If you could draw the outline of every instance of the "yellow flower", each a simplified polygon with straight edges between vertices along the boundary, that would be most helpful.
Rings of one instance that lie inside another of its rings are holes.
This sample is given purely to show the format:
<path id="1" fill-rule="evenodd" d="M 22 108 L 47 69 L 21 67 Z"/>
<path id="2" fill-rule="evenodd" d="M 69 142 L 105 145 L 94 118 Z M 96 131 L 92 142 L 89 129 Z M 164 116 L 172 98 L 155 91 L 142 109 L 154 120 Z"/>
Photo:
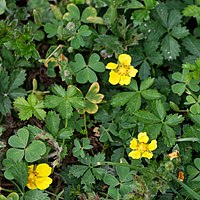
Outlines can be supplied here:
<path id="1" fill-rule="evenodd" d="M 156 140 L 152 140 L 149 144 L 147 144 L 149 140 L 149 137 L 148 137 L 146 132 L 140 132 L 138 135 L 138 139 L 134 138 L 132 139 L 130 143 L 130 148 L 133 150 L 128 155 L 134 159 L 139 159 L 143 157 L 150 159 L 153 157 L 153 153 L 150 151 L 154 151 L 157 147 L 157 142 Z"/>
<path id="2" fill-rule="evenodd" d="M 113 85 L 115 85 L 119 83 L 121 85 L 129 85 L 131 81 L 131 77 L 135 77 L 138 71 L 138 70 L 131 66 L 131 56 L 130 56 L 127 54 L 120 54 L 118 58 L 118 64 L 114 63 L 111 62 L 106 65 L 106 69 L 110 69 L 112 71 L 108 74 L 110 75 L 109 80 L 109 82 Z"/>
<path id="3" fill-rule="evenodd" d="M 48 164 L 44 163 L 40 164 L 35 167 L 34 165 L 30 165 L 29 167 L 28 174 L 28 181 L 26 186 L 30 189 L 33 190 L 37 188 L 41 190 L 43 190 L 49 187 L 49 186 L 52 182 L 52 179 L 49 177 L 48 177 L 51 173 L 52 169 Z"/>

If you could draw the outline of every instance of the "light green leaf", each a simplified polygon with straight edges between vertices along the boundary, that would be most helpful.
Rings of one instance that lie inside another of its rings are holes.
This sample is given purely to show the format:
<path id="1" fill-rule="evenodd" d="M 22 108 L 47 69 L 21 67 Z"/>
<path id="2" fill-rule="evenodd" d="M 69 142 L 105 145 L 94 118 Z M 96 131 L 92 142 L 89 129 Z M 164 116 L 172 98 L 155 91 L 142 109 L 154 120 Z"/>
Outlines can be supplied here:
<path id="1" fill-rule="evenodd" d="M 45 120 L 46 126 L 50 133 L 51 133 L 55 136 L 59 135 L 58 134 L 60 122 L 60 119 L 58 113 L 57 115 L 55 111 L 49 111 L 47 115 Z"/>
<path id="2" fill-rule="evenodd" d="M 78 178 L 84 175 L 84 174 L 88 168 L 88 166 L 82 165 L 74 165 L 70 167 L 69 174 L 71 174 L 77 178 Z"/>
<path id="3" fill-rule="evenodd" d="M 24 155 L 24 150 L 23 149 L 9 148 L 6 153 L 7 158 L 11 159 L 16 162 L 19 161 L 21 161 L 23 159 Z"/>
<path id="4" fill-rule="evenodd" d="M 118 93 L 112 97 L 111 101 L 111 105 L 114 107 L 117 107 L 125 105 L 128 101 L 130 101 L 134 94 L 135 93 L 129 92 L 121 92 L 119 93 Z"/>
<path id="5" fill-rule="evenodd" d="M 150 77 L 146 79 L 141 82 L 140 87 L 140 91 L 146 90 L 153 85 L 155 79 L 154 78 L 150 78 Z"/>
<path id="6" fill-rule="evenodd" d="M 161 98 L 161 95 L 157 90 L 153 89 L 150 89 L 142 91 L 141 92 L 142 97 L 148 100 L 152 100 Z"/>
<path id="7" fill-rule="evenodd" d="M 72 68 L 74 72 L 77 72 L 84 68 L 86 65 L 85 61 L 83 57 L 80 53 L 79 53 L 75 55 L 75 62 L 71 62 Z"/>
<path id="8" fill-rule="evenodd" d="M 7 8 L 6 5 L 6 1 L 5 0 L 1 0 L 0 3 L 0 15 L 4 13 Z"/>
<path id="9" fill-rule="evenodd" d="M 176 139 L 176 134 L 174 130 L 169 126 L 165 124 L 164 124 L 162 128 L 162 134 L 164 142 L 166 146 L 171 147 L 174 145 L 175 145 Z"/>
<path id="10" fill-rule="evenodd" d="M 183 83 L 175 83 L 177 84 L 173 84 L 172 87 L 172 91 L 180 96 L 183 94 L 186 88 L 186 85 Z"/>
<path id="11" fill-rule="evenodd" d="M 45 154 L 46 150 L 46 146 L 43 142 L 38 140 L 34 140 L 25 150 L 25 160 L 28 162 L 34 162 L 42 158 L 40 157 Z"/>
<path id="12" fill-rule="evenodd" d="M 130 113 L 132 114 L 136 112 L 135 111 L 139 110 L 140 109 L 142 100 L 141 96 L 139 92 L 134 93 L 130 92 L 133 93 L 130 95 L 132 95 L 131 99 L 127 102 L 126 106 L 126 110 Z"/>
<path id="13" fill-rule="evenodd" d="M 120 183 L 119 182 L 113 175 L 109 174 L 105 174 L 104 178 L 103 179 L 103 180 L 107 185 L 112 186 L 116 186 Z"/>
<path id="14" fill-rule="evenodd" d="M 157 116 L 162 120 L 164 120 L 165 115 L 166 117 L 166 113 L 163 103 L 160 101 L 162 100 L 157 100 L 153 102 L 153 104 L 154 114 L 155 112 Z"/>
<path id="15" fill-rule="evenodd" d="M 174 126 L 179 124 L 183 122 L 184 121 L 184 117 L 182 115 L 174 114 L 169 114 L 171 115 L 167 115 L 165 122 L 166 124 L 170 126 Z"/>
<path id="16" fill-rule="evenodd" d="M 48 194 L 41 190 L 36 189 L 34 190 L 28 190 L 25 194 L 23 198 L 25 199 L 23 200 L 37 200 L 35 199 L 40 200 L 50 200 L 50 197 L 49 199 Z"/>
<path id="17" fill-rule="evenodd" d="M 149 112 L 149 111 L 144 110 L 140 110 L 136 112 L 135 111 L 134 115 L 138 121 L 140 121 L 148 124 L 148 123 L 152 124 L 153 123 L 158 123 L 162 121 L 155 115 L 154 114 Z"/>
<path id="18" fill-rule="evenodd" d="M 25 148 L 27 145 L 28 140 L 29 136 L 29 131 L 27 129 L 23 128 L 22 128 L 17 131 L 17 135 L 12 135 L 9 139 L 8 141 L 9 145 L 15 148 Z"/>

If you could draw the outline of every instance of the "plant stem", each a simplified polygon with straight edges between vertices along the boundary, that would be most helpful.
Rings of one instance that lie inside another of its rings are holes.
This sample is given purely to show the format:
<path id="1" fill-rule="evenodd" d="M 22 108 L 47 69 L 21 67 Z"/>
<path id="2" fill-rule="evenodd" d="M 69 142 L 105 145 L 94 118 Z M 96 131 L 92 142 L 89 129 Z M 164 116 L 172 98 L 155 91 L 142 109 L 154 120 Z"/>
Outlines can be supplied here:
<path id="1" fill-rule="evenodd" d="M 57 197 L 57 195 L 53 193 L 46 190 L 44 190 L 45 192 L 53 196 Z M 63 197 L 59 197 L 59 199 L 65 199 Z"/>
<path id="2" fill-rule="evenodd" d="M 86 117 L 86 113 L 84 112 L 83 116 L 84 114 L 84 125 L 86 137 L 88 137 L 87 123 Z"/>
<path id="3" fill-rule="evenodd" d="M 44 60 L 48 60 L 58 49 L 62 48 L 62 45 L 58 45 L 58 46 L 48 57 Z"/>
<path id="4" fill-rule="evenodd" d="M 0 187 L 0 191 L 11 192 L 9 193 L 13 192 L 17 192 L 14 190 L 7 189 Z"/>
<path id="5" fill-rule="evenodd" d="M 180 138 L 176 140 L 178 141 L 176 142 L 183 142 L 190 141 L 195 142 L 199 142 L 200 139 L 198 138 Z"/>

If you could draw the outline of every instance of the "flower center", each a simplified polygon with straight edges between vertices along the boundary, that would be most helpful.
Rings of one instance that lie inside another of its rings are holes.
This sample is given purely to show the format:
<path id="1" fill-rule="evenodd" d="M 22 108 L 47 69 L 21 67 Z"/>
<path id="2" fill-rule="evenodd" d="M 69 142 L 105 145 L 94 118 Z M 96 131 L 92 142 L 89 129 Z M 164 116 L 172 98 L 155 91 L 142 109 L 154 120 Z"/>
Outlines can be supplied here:
<path id="1" fill-rule="evenodd" d="M 126 65 L 119 65 L 118 72 L 118 74 L 122 76 L 122 75 L 126 75 L 128 71 L 128 66 Z"/>
<path id="2" fill-rule="evenodd" d="M 140 152 L 144 152 L 147 151 L 148 148 L 147 147 L 148 145 L 144 143 L 140 143 L 138 147 L 138 149 Z"/>

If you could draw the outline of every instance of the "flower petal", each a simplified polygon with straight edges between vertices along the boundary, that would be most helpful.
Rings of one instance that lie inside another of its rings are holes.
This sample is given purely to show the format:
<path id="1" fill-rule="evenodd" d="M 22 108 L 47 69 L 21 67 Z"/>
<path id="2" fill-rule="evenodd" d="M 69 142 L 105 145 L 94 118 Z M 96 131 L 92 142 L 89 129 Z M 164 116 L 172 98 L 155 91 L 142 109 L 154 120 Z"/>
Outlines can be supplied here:
<path id="1" fill-rule="evenodd" d="M 44 178 L 37 178 L 35 182 L 36 185 L 38 189 L 43 190 L 49 187 L 49 186 L 52 182 L 52 179 L 50 177 L 46 177 Z"/>
<path id="2" fill-rule="evenodd" d="M 38 176 L 43 177 L 48 177 L 51 173 L 52 169 L 48 164 L 44 163 L 37 165 L 36 170 L 35 170 L 38 174 Z"/>
<path id="3" fill-rule="evenodd" d="M 124 65 L 130 65 L 132 59 L 130 55 L 126 54 L 122 54 L 120 55 L 119 55 L 118 59 L 121 64 Z"/>
<path id="4" fill-rule="evenodd" d="M 120 79 L 120 75 L 112 70 L 109 74 L 110 75 L 109 80 L 109 82 L 113 85 L 115 85 L 119 83 Z"/>
<path id="5" fill-rule="evenodd" d="M 34 165 L 32 165 L 28 166 L 29 170 L 28 168 L 28 173 L 32 173 L 34 170 Z"/>
<path id="6" fill-rule="evenodd" d="M 128 75 L 131 77 L 135 77 L 138 71 L 137 69 L 136 69 L 132 66 L 131 65 L 128 71 Z"/>
<path id="7" fill-rule="evenodd" d="M 146 132 L 141 132 L 138 134 L 138 138 L 139 142 L 143 143 L 141 142 L 146 143 L 149 141 L 149 137 L 148 137 Z"/>
<path id="8" fill-rule="evenodd" d="M 147 148 L 148 148 L 148 150 L 152 151 L 156 149 L 157 147 L 157 141 L 156 140 L 152 140 L 150 144 L 149 144 Z"/>
<path id="9" fill-rule="evenodd" d="M 138 143 L 136 138 L 133 138 L 130 143 L 130 148 L 133 149 L 137 149 L 138 147 Z"/>
<path id="10" fill-rule="evenodd" d="M 26 185 L 29 189 L 33 190 L 37 188 L 35 184 L 35 179 L 36 177 L 34 173 L 30 173 L 28 177 L 28 180 Z"/>
<path id="11" fill-rule="evenodd" d="M 141 154 L 140 151 L 136 151 L 138 150 L 134 151 L 135 150 L 132 151 L 128 154 L 128 156 L 133 158 L 134 159 L 140 159 L 141 158 Z"/>
<path id="12" fill-rule="evenodd" d="M 118 64 L 110 62 L 106 65 L 106 69 L 116 69 L 118 66 Z"/>
<path id="13" fill-rule="evenodd" d="M 121 75 L 121 78 L 119 82 L 120 85 L 129 85 L 131 81 L 131 77 L 123 75 L 122 77 Z"/>
<path id="14" fill-rule="evenodd" d="M 146 151 L 143 153 L 142 152 L 142 157 L 144 157 L 150 159 L 153 157 L 153 153 Z"/>

